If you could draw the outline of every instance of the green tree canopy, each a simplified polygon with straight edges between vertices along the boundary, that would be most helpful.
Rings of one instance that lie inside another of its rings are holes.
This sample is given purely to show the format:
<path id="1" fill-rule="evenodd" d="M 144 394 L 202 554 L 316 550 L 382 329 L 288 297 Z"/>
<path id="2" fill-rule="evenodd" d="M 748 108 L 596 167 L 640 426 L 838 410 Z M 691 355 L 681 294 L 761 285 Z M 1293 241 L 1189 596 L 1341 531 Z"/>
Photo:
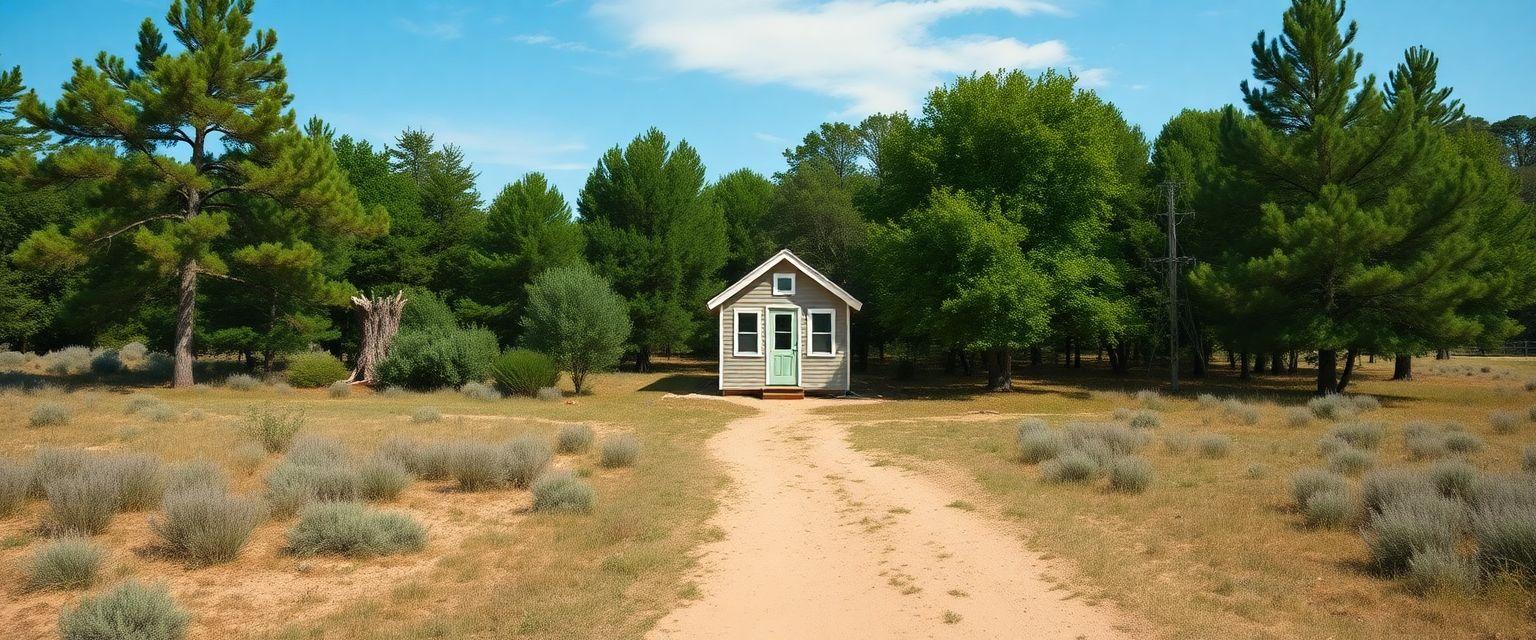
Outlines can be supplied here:
<path id="1" fill-rule="evenodd" d="M 474 283 L 459 307 L 465 319 L 483 324 L 496 333 L 503 344 L 513 344 L 520 332 L 519 319 L 524 313 L 528 285 L 536 275 L 551 268 L 575 265 L 583 261 L 584 237 L 565 198 L 539 172 L 525 175 L 502 190 L 488 208 L 486 226 L 474 242 L 475 253 L 472 259 Z"/>
<path id="2" fill-rule="evenodd" d="M 774 184 L 763 176 L 749 169 L 740 169 L 723 176 L 706 189 L 706 198 L 721 211 L 727 230 L 727 259 L 723 268 L 726 279 L 738 278 L 758 265 L 776 250 L 777 242 L 767 228 L 770 207 L 774 197 Z"/>
<path id="3" fill-rule="evenodd" d="M 619 363 L 632 328 L 626 303 L 622 297 L 613 292 L 607 281 L 591 272 L 585 265 L 554 267 L 540 274 L 527 287 L 527 307 L 522 320 L 525 346 L 551 356 L 559 367 L 569 372 L 576 392 L 581 393 L 590 374 L 610 370 Z"/>

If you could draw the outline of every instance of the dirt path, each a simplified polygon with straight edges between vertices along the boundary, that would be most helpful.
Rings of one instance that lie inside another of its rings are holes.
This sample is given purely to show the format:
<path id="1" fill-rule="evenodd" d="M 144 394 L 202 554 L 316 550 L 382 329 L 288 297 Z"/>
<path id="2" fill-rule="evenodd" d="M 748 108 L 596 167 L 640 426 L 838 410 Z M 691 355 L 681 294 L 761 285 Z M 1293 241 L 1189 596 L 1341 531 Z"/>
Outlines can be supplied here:
<path id="1" fill-rule="evenodd" d="M 926 477 L 891 466 L 875 466 L 873 460 L 848 446 L 843 427 L 809 412 L 834 400 L 766 401 L 735 399 L 752 405 L 760 413 L 736 421 L 709 442 L 709 451 L 726 465 L 735 483 L 713 523 L 725 532 L 722 540 L 706 545 L 696 580 L 702 596 L 667 614 L 647 636 L 653 638 L 1134 638 L 1116 626 L 1120 619 L 1108 605 L 1089 605 L 1049 577 L 1062 571 L 1025 548 L 1017 534 L 985 516 L 948 505 L 974 496 L 958 495 Z"/>

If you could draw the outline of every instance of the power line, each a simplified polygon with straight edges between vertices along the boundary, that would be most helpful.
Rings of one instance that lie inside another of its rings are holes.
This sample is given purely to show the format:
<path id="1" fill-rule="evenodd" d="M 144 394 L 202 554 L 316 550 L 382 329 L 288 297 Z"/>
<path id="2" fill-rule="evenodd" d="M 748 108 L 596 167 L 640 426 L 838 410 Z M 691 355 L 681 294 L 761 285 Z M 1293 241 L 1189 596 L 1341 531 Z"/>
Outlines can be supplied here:
<path id="1" fill-rule="evenodd" d="M 1176 198 L 1180 182 L 1169 181 L 1161 184 L 1165 191 L 1166 207 L 1164 214 L 1167 231 L 1167 257 L 1155 260 L 1166 263 L 1166 271 L 1168 295 L 1168 308 L 1170 372 L 1171 392 L 1179 391 L 1179 349 L 1178 342 L 1179 332 L 1178 283 L 1181 264 L 1193 261 L 1190 257 L 1179 255 L 1177 230 L 1179 219 L 1184 216 L 1193 215 L 1193 212 L 1180 212 L 1176 210 Z"/>

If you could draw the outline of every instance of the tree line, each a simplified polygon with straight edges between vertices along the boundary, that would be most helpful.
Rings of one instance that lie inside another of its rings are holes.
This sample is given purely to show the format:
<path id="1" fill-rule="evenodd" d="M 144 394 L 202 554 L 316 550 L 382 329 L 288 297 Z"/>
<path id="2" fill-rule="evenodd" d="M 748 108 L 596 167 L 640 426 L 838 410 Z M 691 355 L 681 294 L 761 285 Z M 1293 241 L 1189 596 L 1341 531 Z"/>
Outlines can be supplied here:
<path id="1" fill-rule="evenodd" d="M 871 304 L 853 320 L 855 363 L 890 352 L 904 364 L 937 359 L 956 369 L 985 368 L 990 389 L 1007 389 L 1019 353 L 1038 365 L 1046 354 L 1079 365 L 1083 351 L 1105 354 L 1118 373 L 1161 352 L 1166 295 L 1156 261 L 1167 242 L 1158 217 L 1162 183 L 1178 182 L 1180 206 L 1198 213 L 1181 226 L 1181 250 L 1199 261 L 1188 274 L 1187 339 L 1197 376 L 1219 348 L 1249 372 L 1295 370 L 1299 353 L 1316 358 L 1319 393 L 1343 392 L 1361 354 L 1394 355 L 1402 367 L 1415 354 L 1455 345 L 1496 343 L 1520 332 L 1536 297 L 1529 283 L 1536 267 L 1536 121 L 1522 115 L 1491 123 L 1471 116 L 1439 81 L 1434 53 L 1413 46 L 1380 83 L 1352 46 L 1358 28 L 1335 0 L 1294 0 L 1275 39 L 1260 31 L 1252 50 L 1254 76 L 1234 93 L 1240 104 L 1176 115 L 1152 140 L 1072 75 L 1004 70 L 961 77 L 930 92 L 919 113 L 877 114 L 857 123 L 825 122 L 784 153 L 785 166 L 769 177 L 744 168 L 710 180 L 694 147 L 652 128 L 602 154 L 573 203 L 538 172 L 525 175 L 486 201 L 461 150 L 411 128 L 380 149 L 315 119 L 297 121 L 274 31 L 254 28 L 251 0 L 175 2 L 161 27 L 147 19 L 140 27 L 132 61 L 105 52 L 80 61 L 52 105 L 25 88 L 20 68 L 0 74 L 0 340 L 26 350 L 143 340 L 176 354 L 175 385 L 191 384 L 196 354 L 234 354 L 263 369 L 313 345 L 353 354 L 358 338 L 346 304 L 353 293 L 395 291 L 443 302 L 459 325 L 484 327 L 505 348 L 523 343 L 530 282 L 551 269 L 586 265 L 624 299 L 629 316 L 628 363 L 646 371 L 654 354 L 714 351 L 716 330 L 702 302 L 780 248 L 788 247 Z"/>

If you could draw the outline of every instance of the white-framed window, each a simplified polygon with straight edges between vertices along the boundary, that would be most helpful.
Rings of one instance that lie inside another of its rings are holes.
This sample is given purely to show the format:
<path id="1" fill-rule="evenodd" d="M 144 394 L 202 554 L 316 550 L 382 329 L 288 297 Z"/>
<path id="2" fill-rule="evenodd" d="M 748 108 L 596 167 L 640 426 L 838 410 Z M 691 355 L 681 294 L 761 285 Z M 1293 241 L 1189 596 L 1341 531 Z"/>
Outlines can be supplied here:
<path id="1" fill-rule="evenodd" d="M 772 290 L 772 295 L 792 295 L 795 293 L 796 281 L 796 273 L 774 273 L 771 278 Z"/>
<path id="2" fill-rule="evenodd" d="M 735 309 L 734 314 L 734 356 L 761 356 L 761 326 L 762 318 L 761 311 L 754 309 Z"/>
<path id="3" fill-rule="evenodd" d="M 809 355 L 816 356 L 830 356 L 835 355 L 835 314 L 833 309 L 813 309 L 808 311 L 809 337 Z"/>

